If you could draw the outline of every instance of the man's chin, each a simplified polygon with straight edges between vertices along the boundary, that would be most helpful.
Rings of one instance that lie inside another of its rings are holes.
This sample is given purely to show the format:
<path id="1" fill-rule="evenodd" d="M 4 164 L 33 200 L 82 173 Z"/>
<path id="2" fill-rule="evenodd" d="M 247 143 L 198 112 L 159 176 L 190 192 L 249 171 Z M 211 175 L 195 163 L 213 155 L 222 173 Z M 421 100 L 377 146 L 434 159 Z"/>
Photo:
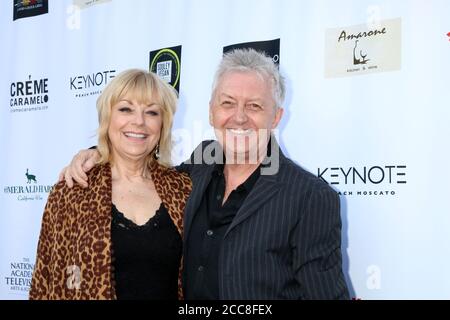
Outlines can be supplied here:
<path id="1" fill-rule="evenodd" d="M 224 148 L 226 154 L 225 154 L 227 161 L 227 163 L 240 164 L 257 164 L 258 162 L 258 156 L 257 149 L 251 149 L 229 148 Z"/>

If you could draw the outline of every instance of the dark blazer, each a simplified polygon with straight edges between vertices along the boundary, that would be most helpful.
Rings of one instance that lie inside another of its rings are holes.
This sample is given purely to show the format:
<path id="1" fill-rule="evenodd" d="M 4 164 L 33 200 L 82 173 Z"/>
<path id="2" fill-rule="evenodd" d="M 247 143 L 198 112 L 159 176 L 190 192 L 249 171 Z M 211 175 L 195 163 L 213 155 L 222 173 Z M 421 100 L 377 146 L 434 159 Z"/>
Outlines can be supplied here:
<path id="1" fill-rule="evenodd" d="M 220 299 L 348 299 L 349 295 L 342 271 L 341 242 L 341 226 L 339 196 L 326 183 L 297 165 L 283 155 L 277 144 L 275 144 L 280 156 L 279 169 L 277 173 L 272 175 L 261 175 L 232 222 L 225 234 L 219 255 L 219 291 Z M 179 166 L 178 170 L 189 173 L 193 184 L 192 192 L 185 209 L 184 232 L 185 240 L 188 239 L 191 225 L 209 182 L 214 165 L 203 162 L 199 164 L 192 164 L 192 160 L 196 152 L 216 146 L 217 141 L 205 141 L 198 146 L 191 159 Z M 184 274 L 184 279 L 190 275 Z"/>

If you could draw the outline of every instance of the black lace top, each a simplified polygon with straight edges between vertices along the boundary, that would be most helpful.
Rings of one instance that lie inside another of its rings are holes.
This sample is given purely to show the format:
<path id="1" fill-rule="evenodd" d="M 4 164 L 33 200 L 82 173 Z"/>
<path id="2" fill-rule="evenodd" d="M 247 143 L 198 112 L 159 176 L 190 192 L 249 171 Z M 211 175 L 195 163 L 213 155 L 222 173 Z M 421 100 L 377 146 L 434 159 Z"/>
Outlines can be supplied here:
<path id="1" fill-rule="evenodd" d="M 178 277 L 178 272 L 182 251 L 182 239 L 168 213 L 166 208 L 162 204 L 153 217 L 149 219 L 145 225 L 140 226 L 125 217 L 113 204 L 112 209 L 112 236 L 113 265 L 116 295 L 118 300 L 141 299 L 177 299 Z"/>

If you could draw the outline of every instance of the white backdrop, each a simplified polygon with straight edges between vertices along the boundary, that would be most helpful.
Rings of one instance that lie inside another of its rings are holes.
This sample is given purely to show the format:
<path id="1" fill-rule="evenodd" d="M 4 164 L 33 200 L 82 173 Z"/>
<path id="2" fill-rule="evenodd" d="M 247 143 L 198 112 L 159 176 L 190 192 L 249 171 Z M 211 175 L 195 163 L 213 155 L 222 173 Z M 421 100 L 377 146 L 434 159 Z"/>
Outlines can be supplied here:
<path id="1" fill-rule="evenodd" d="M 181 45 L 180 103 L 174 126 L 176 142 L 174 153 L 174 163 L 184 160 L 201 140 L 211 136 L 207 111 L 212 78 L 225 46 L 246 42 L 280 39 L 280 67 L 288 82 L 288 93 L 279 135 L 283 150 L 299 164 L 326 180 L 341 193 L 342 206 L 344 270 L 352 297 L 364 299 L 450 299 L 450 218 L 449 127 L 450 37 L 449 1 L 401 0 L 393 1 L 329 0 L 325 1 L 275 0 L 198 0 L 186 1 L 168 0 L 49 1 L 47 14 L 13 20 L 13 1 L 0 1 L 0 102 L 0 148 L 2 152 L 0 178 L 0 299 L 26 299 L 34 263 L 41 218 L 48 193 L 60 170 L 78 150 L 96 144 L 95 130 L 97 126 L 95 100 L 105 83 L 122 70 L 133 67 L 149 69 L 149 51 Z M 366 31 L 366 37 L 336 40 L 343 29 L 347 35 Z M 359 59 L 370 59 L 366 64 L 354 64 L 352 49 Z M 15 105 L 20 99 L 38 99 L 32 103 Z M 369 30 L 379 30 L 380 34 L 368 35 Z M 93 78 L 95 84 L 83 82 L 88 77 Z"/>

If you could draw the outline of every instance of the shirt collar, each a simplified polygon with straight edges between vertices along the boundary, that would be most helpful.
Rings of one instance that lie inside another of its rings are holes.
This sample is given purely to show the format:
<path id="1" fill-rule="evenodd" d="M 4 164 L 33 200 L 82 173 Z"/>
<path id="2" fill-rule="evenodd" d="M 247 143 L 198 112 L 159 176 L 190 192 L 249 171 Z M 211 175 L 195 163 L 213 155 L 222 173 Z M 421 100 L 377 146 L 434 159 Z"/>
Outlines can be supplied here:
<path id="1" fill-rule="evenodd" d="M 248 192 L 250 192 L 253 187 L 260 176 L 260 172 L 262 167 L 266 167 L 270 165 L 271 164 L 266 164 L 265 165 L 264 160 L 256 169 L 247 179 L 245 182 L 238 186 L 236 190 L 240 190 L 244 189 Z M 213 176 L 223 176 L 224 164 L 222 163 L 215 163 L 214 166 L 212 173 Z M 270 158 L 271 152 L 271 141 L 272 137 L 271 136 L 268 142 L 266 156 Z M 222 149 L 223 158 L 225 161 L 225 155 Z"/>

